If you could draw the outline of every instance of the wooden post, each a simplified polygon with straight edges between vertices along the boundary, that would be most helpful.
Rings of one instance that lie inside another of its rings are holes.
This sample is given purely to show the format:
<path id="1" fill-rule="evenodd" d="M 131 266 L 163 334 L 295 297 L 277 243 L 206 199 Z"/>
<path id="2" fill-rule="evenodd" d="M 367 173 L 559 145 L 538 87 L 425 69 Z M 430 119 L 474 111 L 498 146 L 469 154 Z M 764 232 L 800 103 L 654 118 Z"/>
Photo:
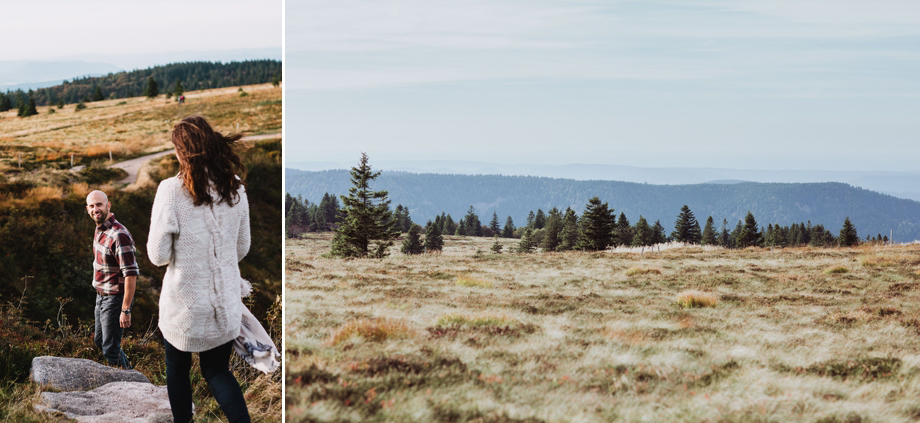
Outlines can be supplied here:
<path id="1" fill-rule="evenodd" d="M 112 155 L 112 151 L 110 149 L 109 152 L 110 162 L 113 161 Z"/>
<path id="2" fill-rule="evenodd" d="M 74 165 L 74 155 L 75 154 L 71 153 L 71 158 L 70 162 L 71 162 L 70 166 L 73 167 Z"/>

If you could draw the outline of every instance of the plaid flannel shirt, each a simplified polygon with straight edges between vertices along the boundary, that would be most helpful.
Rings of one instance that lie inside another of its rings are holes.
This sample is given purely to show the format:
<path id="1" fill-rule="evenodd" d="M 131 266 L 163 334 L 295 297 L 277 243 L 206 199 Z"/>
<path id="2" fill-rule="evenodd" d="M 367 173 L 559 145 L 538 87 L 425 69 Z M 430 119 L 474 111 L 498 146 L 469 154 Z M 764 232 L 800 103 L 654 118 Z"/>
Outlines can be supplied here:
<path id="1" fill-rule="evenodd" d="M 115 219 L 113 215 L 96 228 L 93 245 L 94 257 L 94 276 L 93 285 L 100 294 L 116 294 L 123 293 L 125 277 L 139 275 L 138 267 L 135 256 L 135 244 L 129 231 Z"/>

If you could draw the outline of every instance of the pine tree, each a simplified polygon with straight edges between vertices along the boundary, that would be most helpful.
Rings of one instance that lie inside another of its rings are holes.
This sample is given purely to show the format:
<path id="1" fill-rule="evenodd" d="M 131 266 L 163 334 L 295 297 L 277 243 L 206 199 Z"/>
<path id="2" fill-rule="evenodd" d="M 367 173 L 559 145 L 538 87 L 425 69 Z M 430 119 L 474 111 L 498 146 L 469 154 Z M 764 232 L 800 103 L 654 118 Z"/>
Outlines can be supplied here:
<path id="1" fill-rule="evenodd" d="M 730 233 L 727 228 L 727 219 L 723 218 L 723 221 L 720 236 L 720 243 L 723 248 L 732 248 L 733 246 L 731 242 L 731 237 Z"/>
<path id="2" fill-rule="evenodd" d="M 533 237 L 533 229 L 529 228 L 526 228 L 517 247 L 517 253 L 530 253 L 534 251 L 535 247 Z"/>
<path id="3" fill-rule="evenodd" d="M 569 207 L 568 206 L 562 219 L 563 225 L 560 244 L 557 248 L 557 250 L 571 250 L 576 249 L 580 238 L 580 228 L 578 224 L 578 218 L 574 210 Z"/>
<path id="4" fill-rule="evenodd" d="M 442 234 L 446 234 L 450 235 L 455 233 L 457 229 L 457 225 L 449 214 L 445 216 L 447 217 L 442 219 L 443 225 L 441 232 Z"/>
<path id="5" fill-rule="evenodd" d="M 654 236 L 652 227 L 649 226 L 646 219 L 641 214 L 635 226 L 633 239 L 631 243 L 632 246 L 636 246 L 643 247 L 653 245 Z"/>
<path id="6" fill-rule="evenodd" d="M 474 210 L 473 206 L 471 205 L 463 221 L 466 223 L 466 231 L 468 235 L 473 236 L 482 236 L 482 227 L 479 219 Z"/>
<path id="7" fill-rule="evenodd" d="M 632 228 L 625 214 L 621 212 L 614 231 L 614 244 L 618 246 L 622 245 L 627 246 L 631 245 L 634 237 Z"/>
<path id="8" fill-rule="evenodd" d="M 27 102 L 23 112 L 22 117 L 27 117 L 32 116 L 38 114 L 36 104 L 32 90 L 29 90 L 29 93 Z"/>
<path id="9" fill-rule="evenodd" d="M 531 210 L 528 215 L 526 219 L 526 223 L 525 227 L 533 229 L 534 228 L 534 224 L 535 216 L 534 212 Z"/>
<path id="10" fill-rule="evenodd" d="M 848 216 L 847 216 L 844 222 L 838 238 L 840 245 L 848 247 L 855 246 L 859 244 L 859 239 L 856 228 L 851 222 Z"/>
<path id="11" fill-rule="evenodd" d="M 494 242 L 490 249 L 495 254 L 501 254 L 503 247 L 499 242 L 499 241 L 500 236 L 497 235 L 493 236 Z"/>
<path id="12" fill-rule="evenodd" d="M 428 251 L 441 251 L 443 248 L 443 239 L 441 231 L 437 224 L 430 224 L 430 221 L 428 226 L 427 224 L 425 239 L 424 242 L 424 248 Z"/>
<path id="13" fill-rule="evenodd" d="M 507 238 L 514 238 L 514 233 L 515 227 L 512 219 L 510 215 L 506 219 L 505 227 L 504 225 L 502 232 L 502 237 Z"/>
<path id="14" fill-rule="evenodd" d="M 752 213 L 749 210 L 744 220 L 744 225 L 741 229 L 738 236 L 738 244 L 739 248 L 745 248 L 751 246 L 759 246 L 763 243 L 763 238 L 756 221 Z"/>
<path id="15" fill-rule="evenodd" d="M 159 90 L 158 85 L 156 81 L 153 76 L 149 76 L 143 94 L 145 96 L 148 98 L 156 98 L 159 94 Z"/>
<path id="16" fill-rule="evenodd" d="M 420 238 L 421 228 L 418 224 L 412 224 L 407 233 L 406 237 L 402 243 L 401 252 L 408 255 L 420 254 L 424 252 L 423 245 Z"/>
<path id="17" fill-rule="evenodd" d="M 701 236 L 701 245 L 714 245 L 718 243 L 716 233 L 714 227 L 714 221 L 711 215 L 707 219 L 707 220 Z"/>
<path id="18" fill-rule="evenodd" d="M 461 219 L 459 223 L 457 224 L 456 229 L 454 234 L 458 236 L 464 236 L 468 235 L 468 233 L 465 219 Z"/>
<path id="19" fill-rule="evenodd" d="M 493 234 L 500 234 L 502 229 L 499 222 L 496 211 L 493 211 L 493 216 L 488 227 L 492 230 Z"/>
<path id="20" fill-rule="evenodd" d="M 183 95 L 184 91 L 184 88 L 181 83 L 180 80 L 177 79 L 175 82 L 173 91 L 173 95 L 178 99 L 179 96 Z"/>
<path id="21" fill-rule="evenodd" d="M 615 217 L 612 209 L 608 209 L 607 203 L 602 203 L 598 197 L 593 197 L 589 201 L 582 216 L 582 235 L 580 241 L 580 247 L 589 250 L 603 250 L 613 243 L 612 233 L 615 222 Z"/>
<path id="22" fill-rule="evenodd" d="M 542 209 L 538 209 L 534 219 L 533 224 L 534 229 L 541 229 L 545 227 L 546 221 L 546 216 Z"/>
<path id="23" fill-rule="evenodd" d="M 278 75 L 276 74 L 274 74 L 272 80 L 272 84 L 274 87 L 278 87 L 280 84 L 280 79 Z"/>
<path id="24" fill-rule="evenodd" d="M 94 82 L 93 84 L 92 93 L 93 91 L 92 97 L 92 101 L 99 101 L 104 100 L 105 97 L 104 97 L 100 87 Z"/>
<path id="25" fill-rule="evenodd" d="M 389 209 L 390 202 L 387 198 L 388 192 L 384 190 L 377 191 L 371 190 L 370 183 L 380 175 L 381 171 L 373 172 L 369 164 L 367 155 L 363 152 L 358 167 L 353 167 L 350 173 L 353 186 L 349 189 L 349 195 L 341 197 L 343 205 L 342 214 L 345 218 L 338 227 L 332 242 L 332 255 L 343 257 L 365 257 L 369 255 L 376 258 L 386 257 L 388 249 L 399 233 L 396 227 L 397 222 L 393 217 Z"/>
<path id="26" fill-rule="evenodd" d="M 675 223 L 675 229 L 672 233 L 671 236 L 675 241 L 692 244 L 699 244 L 702 237 L 698 221 L 696 219 L 688 206 L 684 204 Z"/>
<path id="27" fill-rule="evenodd" d="M 563 227 L 563 224 L 561 212 L 554 206 L 549 212 L 546 218 L 546 223 L 543 230 L 543 239 L 541 247 L 542 247 L 544 251 L 556 251 L 561 242 L 561 235 Z"/>
<path id="28" fill-rule="evenodd" d="M 664 227 L 660 222 L 660 220 L 656 220 L 655 224 L 653 226 L 653 244 L 660 244 L 668 242 Z"/>

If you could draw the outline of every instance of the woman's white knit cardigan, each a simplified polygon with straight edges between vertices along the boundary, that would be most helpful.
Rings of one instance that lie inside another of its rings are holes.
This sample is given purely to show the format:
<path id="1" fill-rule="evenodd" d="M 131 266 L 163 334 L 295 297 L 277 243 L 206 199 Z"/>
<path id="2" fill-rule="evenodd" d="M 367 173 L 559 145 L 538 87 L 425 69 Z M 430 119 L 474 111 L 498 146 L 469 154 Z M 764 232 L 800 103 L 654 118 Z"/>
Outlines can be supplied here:
<path id="1" fill-rule="evenodd" d="M 159 303 L 159 328 L 167 341 L 181 351 L 198 352 L 209 350 L 233 340 L 240 335 L 242 309 L 240 272 L 238 263 L 248 252 L 250 245 L 249 209 L 247 196 L 242 186 L 238 191 L 240 200 L 232 207 L 228 203 L 194 206 L 192 197 L 177 176 L 161 181 L 154 200 L 147 249 L 149 258 L 155 266 L 168 265 L 162 286 Z"/>

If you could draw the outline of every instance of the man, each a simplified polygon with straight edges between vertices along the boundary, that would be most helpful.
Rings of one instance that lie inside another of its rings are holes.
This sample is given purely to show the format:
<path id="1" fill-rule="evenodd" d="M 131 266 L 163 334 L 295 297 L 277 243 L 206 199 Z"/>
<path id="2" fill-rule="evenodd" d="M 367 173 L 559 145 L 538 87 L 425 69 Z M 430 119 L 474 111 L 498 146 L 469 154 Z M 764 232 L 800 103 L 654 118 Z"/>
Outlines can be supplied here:
<path id="1" fill-rule="evenodd" d="M 93 285 L 97 292 L 95 308 L 95 344 L 101 349 L 109 364 L 126 369 L 132 368 L 120 346 L 123 329 L 131 326 L 131 311 L 135 290 L 138 267 L 136 262 L 134 241 L 127 229 L 116 220 L 111 212 L 111 205 L 104 192 L 97 190 L 87 195 L 87 212 L 97 225 L 93 242 L 94 260 L 93 266 L 94 272 Z"/>

